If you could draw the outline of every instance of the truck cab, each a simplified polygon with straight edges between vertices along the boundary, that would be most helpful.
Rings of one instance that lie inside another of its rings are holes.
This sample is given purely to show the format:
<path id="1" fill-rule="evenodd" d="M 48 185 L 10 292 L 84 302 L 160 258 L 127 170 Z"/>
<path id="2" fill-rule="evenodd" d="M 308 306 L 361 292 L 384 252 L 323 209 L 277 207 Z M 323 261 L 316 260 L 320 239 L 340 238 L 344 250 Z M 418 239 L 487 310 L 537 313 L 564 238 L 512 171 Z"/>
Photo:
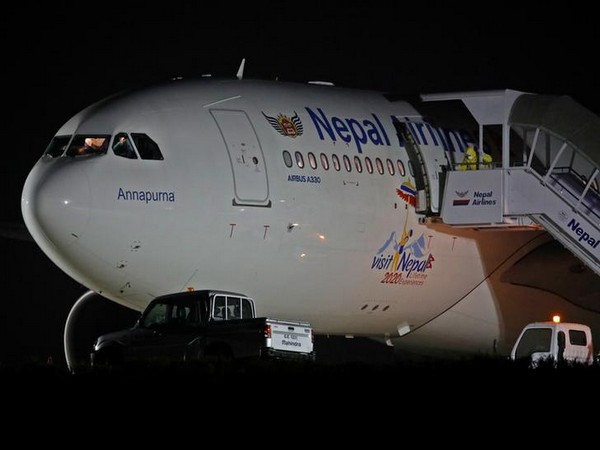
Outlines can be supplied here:
<path id="1" fill-rule="evenodd" d="M 525 325 L 511 351 L 511 359 L 515 361 L 530 360 L 533 366 L 538 365 L 541 361 L 550 360 L 556 363 L 566 362 L 592 365 L 594 361 L 594 355 L 591 330 L 588 326 L 583 324 L 562 322 L 557 320 L 550 322 L 536 322 Z"/>

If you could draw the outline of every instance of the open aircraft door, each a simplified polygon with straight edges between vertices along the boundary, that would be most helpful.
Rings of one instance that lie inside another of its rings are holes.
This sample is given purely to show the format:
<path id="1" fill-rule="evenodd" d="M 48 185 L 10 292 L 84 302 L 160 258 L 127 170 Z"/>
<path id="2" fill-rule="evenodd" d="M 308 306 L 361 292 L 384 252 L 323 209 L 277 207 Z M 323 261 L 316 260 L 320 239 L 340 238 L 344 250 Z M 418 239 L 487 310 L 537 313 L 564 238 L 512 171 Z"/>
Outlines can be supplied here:
<path id="1" fill-rule="evenodd" d="M 421 120 L 417 121 L 402 117 L 395 117 L 394 123 L 400 142 L 406 149 L 409 159 L 409 171 L 414 180 L 417 192 L 416 212 L 428 215 L 439 215 L 441 192 L 444 180 L 444 174 L 448 165 L 448 157 L 440 137 L 435 135 L 431 127 Z"/>

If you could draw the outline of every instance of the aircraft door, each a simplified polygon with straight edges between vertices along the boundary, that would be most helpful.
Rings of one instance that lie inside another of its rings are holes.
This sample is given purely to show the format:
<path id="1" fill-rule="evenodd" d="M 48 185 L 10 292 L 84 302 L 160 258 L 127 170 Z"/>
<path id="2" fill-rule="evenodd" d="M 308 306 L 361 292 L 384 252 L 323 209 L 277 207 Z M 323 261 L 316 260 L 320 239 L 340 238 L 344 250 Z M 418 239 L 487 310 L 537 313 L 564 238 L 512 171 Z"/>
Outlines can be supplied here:
<path id="1" fill-rule="evenodd" d="M 260 143 L 250 119 L 244 111 L 228 110 L 211 110 L 211 114 L 215 120 L 223 138 L 228 154 L 232 169 L 234 189 L 233 205 L 240 205 L 270 207 L 268 180 L 264 156 Z"/>
<path id="2" fill-rule="evenodd" d="M 408 155 L 411 170 L 411 174 L 414 178 L 418 194 L 417 199 L 416 211 L 429 215 L 438 215 L 440 210 L 440 198 L 443 180 L 442 176 L 448 163 L 447 156 L 443 145 L 423 123 L 413 123 L 401 122 L 397 118 L 394 122 L 399 139 L 403 143 Z M 414 137 L 416 132 L 418 136 Z"/>

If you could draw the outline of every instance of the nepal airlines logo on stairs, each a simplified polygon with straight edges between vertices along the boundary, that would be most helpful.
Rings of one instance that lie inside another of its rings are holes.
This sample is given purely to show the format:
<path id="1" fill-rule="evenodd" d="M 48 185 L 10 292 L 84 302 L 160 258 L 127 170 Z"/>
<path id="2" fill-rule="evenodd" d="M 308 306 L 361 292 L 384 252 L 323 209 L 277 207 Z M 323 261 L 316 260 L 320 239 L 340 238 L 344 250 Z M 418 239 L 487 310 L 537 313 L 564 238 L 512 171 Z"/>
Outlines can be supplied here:
<path id="1" fill-rule="evenodd" d="M 453 206 L 464 206 L 469 205 L 470 199 L 464 197 L 468 196 L 469 190 L 465 190 L 467 191 L 455 191 L 456 195 L 460 198 L 453 200 Z"/>
<path id="2" fill-rule="evenodd" d="M 585 244 L 592 249 L 598 249 L 600 242 L 600 237 L 595 237 L 580 224 L 580 222 L 573 218 L 569 219 L 567 213 L 562 210 L 559 214 L 560 221 L 566 222 L 569 220 L 566 226 L 568 230 L 574 234 L 574 238 L 577 239 L 579 243 Z"/>

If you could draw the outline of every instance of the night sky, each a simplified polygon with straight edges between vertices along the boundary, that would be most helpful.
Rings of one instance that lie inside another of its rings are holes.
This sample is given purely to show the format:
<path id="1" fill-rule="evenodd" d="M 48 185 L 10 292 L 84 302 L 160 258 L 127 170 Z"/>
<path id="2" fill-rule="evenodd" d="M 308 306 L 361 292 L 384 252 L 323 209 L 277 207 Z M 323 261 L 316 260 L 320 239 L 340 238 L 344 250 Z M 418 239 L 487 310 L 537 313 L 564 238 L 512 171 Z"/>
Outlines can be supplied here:
<path id="1" fill-rule="evenodd" d="M 216 77 L 234 77 L 242 58 L 246 58 L 245 77 L 291 81 L 326 80 L 341 86 L 389 91 L 412 96 L 419 93 L 508 88 L 532 92 L 569 95 L 596 113 L 600 113 L 600 94 L 596 88 L 597 19 L 595 13 L 579 10 L 502 9 L 500 4 L 485 4 L 485 13 L 452 5 L 436 6 L 436 2 L 420 2 L 429 6 L 415 7 L 407 2 L 364 3 L 362 7 L 330 6 L 301 2 L 273 2 L 266 6 L 232 6 L 223 2 L 203 8 L 204 2 L 183 6 L 171 1 L 154 8 L 143 5 L 114 7 L 104 2 L 81 6 L 53 2 L 44 7 L 4 6 L 0 21 L 0 45 L 2 49 L 2 104 L 4 112 L 0 125 L 4 137 L 2 171 L 2 204 L 0 221 L 4 227 L 21 222 L 20 195 L 26 176 L 58 128 L 79 110 L 115 92 L 176 77 L 193 78 L 209 73 Z M 71 304 L 86 290 L 63 274 L 31 243 L 0 237 L 1 258 L 8 295 L 4 295 L 0 316 L 0 362 L 7 358 L 44 358 L 61 350 L 63 324 Z"/>

